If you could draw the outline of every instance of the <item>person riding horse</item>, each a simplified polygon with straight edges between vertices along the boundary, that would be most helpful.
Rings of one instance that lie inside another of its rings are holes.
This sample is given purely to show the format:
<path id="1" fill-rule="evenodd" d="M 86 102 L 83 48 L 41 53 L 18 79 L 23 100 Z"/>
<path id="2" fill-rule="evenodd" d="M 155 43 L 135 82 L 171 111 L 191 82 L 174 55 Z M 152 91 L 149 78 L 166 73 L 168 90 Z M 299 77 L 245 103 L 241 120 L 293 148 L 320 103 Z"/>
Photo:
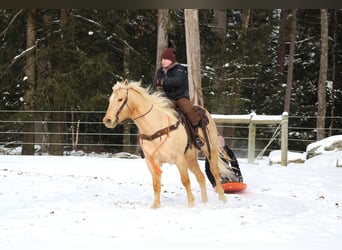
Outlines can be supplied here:
<path id="1" fill-rule="evenodd" d="M 198 135 L 198 128 L 201 127 L 201 118 L 199 114 L 195 111 L 191 102 L 190 102 L 188 81 L 186 68 L 177 62 L 176 59 L 173 48 L 166 48 L 161 55 L 161 62 L 162 66 L 157 70 L 155 79 L 153 82 L 153 87 L 157 89 L 162 89 L 165 93 L 168 98 L 172 100 L 175 105 L 186 117 L 190 122 L 193 128 L 194 138 L 194 144 L 197 149 L 201 149 L 204 144 Z"/>

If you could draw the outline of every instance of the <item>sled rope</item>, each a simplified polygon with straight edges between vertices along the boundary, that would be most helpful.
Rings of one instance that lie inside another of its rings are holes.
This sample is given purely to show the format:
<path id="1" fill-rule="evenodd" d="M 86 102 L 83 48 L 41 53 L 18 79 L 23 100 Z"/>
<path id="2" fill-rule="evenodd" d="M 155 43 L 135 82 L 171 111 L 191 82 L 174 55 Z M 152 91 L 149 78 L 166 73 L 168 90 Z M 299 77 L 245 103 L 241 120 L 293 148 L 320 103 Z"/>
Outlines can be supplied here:
<path id="1" fill-rule="evenodd" d="M 275 139 L 279 134 L 281 130 L 280 130 L 283 120 L 282 123 L 281 121 L 273 134 L 272 138 L 270 140 L 266 146 L 264 148 L 259 154 L 257 157 L 257 159 L 261 159 L 263 156 L 265 152 L 270 145 Z"/>

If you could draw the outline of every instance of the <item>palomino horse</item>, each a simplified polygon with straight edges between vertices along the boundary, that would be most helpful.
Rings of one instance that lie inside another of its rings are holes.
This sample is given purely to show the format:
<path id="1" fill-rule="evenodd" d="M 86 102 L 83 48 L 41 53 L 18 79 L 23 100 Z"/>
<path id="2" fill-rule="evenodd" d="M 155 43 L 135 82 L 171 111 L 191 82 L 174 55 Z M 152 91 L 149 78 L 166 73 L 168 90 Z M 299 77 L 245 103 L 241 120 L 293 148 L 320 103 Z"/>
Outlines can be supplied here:
<path id="1" fill-rule="evenodd" d="M 151 208 L 160 208 L 161 176 L 162 172 L 160 168 L 163 163 L 176 164 L 180 173 L 182 183 L 186 189 L 189 207 L 194 207 L 194 197 L 191 191 L 188 169 L 195 174 L 201 190 L 201 198 L 203 203 L 208 201 L 204 175 L 200 169 L 197 159 L 199 151 L 193 146 L 187 147 L 188 140 L 186 130 L 180 121 L 171 101 L 160 92 L 155 92 L 150 94 L 148 90 L 140 86 L 140 82 L 133 82 L 128 83 L 127 79 L 125 82 L 117 82 L 112 89 L 114 89 L 109 99 L 109 105 L 106 114 L 103 119 L 105 126 L 109 128 L 114 128 L 126 119 L 132 119 L 139 129 L 139 139 L 145 158 L 147 165 L 152 176 L 154 195 L 154 200 Z M 209 122 L 207 128 L 211 152 L 208 152 L 208 148 L 205 144 L 202 149 L 207 158 L 210 155 L 210 169 L 217 183 L 220 183 L 218 164 L 217 129 L 215 123 L 208 112 L 206 112 Z M 226 198 L 223 189 L 221 185 L 217 185 L 217 191 L 219 196 L 219 200 L 226 202 Z M 198 132 L 204 142 L 202 130 Z"/>

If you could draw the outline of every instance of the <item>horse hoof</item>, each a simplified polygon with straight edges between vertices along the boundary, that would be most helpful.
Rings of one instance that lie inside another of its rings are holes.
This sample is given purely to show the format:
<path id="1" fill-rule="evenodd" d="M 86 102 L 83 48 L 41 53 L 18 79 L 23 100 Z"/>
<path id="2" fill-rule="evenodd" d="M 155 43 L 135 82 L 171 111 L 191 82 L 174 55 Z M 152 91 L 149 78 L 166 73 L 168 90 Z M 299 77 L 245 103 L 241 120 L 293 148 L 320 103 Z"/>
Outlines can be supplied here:
<path id="1" fill-rule="evenodd" d="M 160 206 L 160 204 L 153 203 L 151 206 L 152 209 L 158 209 Z"/>
<path id="2" fill-rule="evenodd" d="M 220 197 L 220 200 L 224 203 L 228 202 L 227 201 L 227 199 L 223 194 L 223 197 Z"/>

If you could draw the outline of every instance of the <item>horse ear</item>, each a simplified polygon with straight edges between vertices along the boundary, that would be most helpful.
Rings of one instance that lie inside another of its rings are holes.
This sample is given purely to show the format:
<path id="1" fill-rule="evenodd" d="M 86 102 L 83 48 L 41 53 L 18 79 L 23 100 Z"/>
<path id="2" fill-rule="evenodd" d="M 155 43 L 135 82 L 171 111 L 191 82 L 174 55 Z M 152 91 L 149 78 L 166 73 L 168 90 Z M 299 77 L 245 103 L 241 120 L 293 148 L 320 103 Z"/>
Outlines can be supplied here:
<path id="1" fill-rule="evenodd" d="M 124 84 L 127 85 L 128 85 L 128 81 L 129 80 L 125 79 Z"/>

